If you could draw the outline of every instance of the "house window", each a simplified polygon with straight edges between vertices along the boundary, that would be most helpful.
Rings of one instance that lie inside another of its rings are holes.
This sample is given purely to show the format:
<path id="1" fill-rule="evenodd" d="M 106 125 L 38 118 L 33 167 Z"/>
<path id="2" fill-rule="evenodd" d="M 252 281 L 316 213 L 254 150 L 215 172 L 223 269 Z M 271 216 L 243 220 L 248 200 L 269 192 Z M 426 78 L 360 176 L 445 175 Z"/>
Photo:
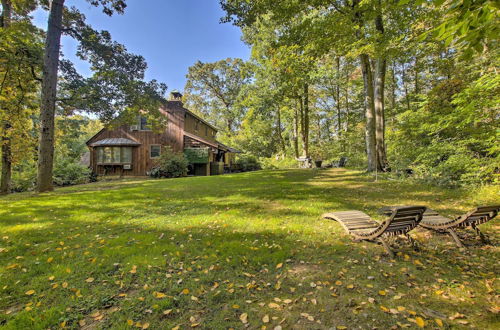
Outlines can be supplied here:
<path id="1" fill-rule="evenodd" d="M 159 145 L 151 145 L 150 148 L 150 158 L 156 158 L 160 157 L 161 151 L 161 146 Z"/>
<path id="2" fill-rule="evenodd" d="M 97 164 L 117 164 L 132 163 L 132 147 L 98 147 L 96 151 L 97 151 Z"/>
<path id="3" fill-rule="evenodd" d="M 139 129 L 145 131 L 149 131 L 150 129 L 150 128 L 147 122 L 147 118 L 140 116 L 139 125 Z"/>
<path id="4" fill-rule="evenodd" d="M 124 163 L 132 163 L 132 148 L 130 147 L 122 147 L 121 162 Z"/>

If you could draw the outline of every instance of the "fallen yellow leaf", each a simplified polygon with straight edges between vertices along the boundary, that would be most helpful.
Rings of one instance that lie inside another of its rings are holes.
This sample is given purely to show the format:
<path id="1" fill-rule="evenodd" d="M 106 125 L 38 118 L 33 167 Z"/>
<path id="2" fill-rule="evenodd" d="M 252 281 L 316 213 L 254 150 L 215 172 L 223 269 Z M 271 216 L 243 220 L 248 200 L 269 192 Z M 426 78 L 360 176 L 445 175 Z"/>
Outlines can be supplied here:
<path id="1" fill-rule="evenodd" d="M 35 292 L 35 290 L 29 290 L 24 293 L 27 295 L 33 295 Z"/>
<path id="2" fill-rule="evenodd" d="M 425 327 L 425 322 L 421 317 L 417 317 L 416 316 L 415 321 L 418 327 L 423 328 Z"/>
<path id="3" fill-rule="evenodd" d="M 166 293 L 165 295 L 164 293 L 155 291 L 154 293 L 153 291 L 153 296 L 158 299 L 161 299 L 166 297 Z"/>

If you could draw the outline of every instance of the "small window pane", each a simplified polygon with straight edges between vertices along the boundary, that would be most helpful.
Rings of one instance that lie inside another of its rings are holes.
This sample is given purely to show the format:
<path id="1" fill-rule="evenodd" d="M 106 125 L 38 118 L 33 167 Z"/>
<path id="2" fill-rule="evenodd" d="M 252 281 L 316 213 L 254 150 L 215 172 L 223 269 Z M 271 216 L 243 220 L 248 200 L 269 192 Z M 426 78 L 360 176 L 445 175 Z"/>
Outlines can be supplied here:
<path id="1" fill-rule="evenodd" d="M 121 148 L 119 147 L 113 147 L 112 150 L 113 150 L 112 155 L 112 163 L 120 163 L 121 153 Z"/>
<path id="2" fill-rule="evenodd" d="M 147 118 L 141 116 L 140 119 L 140 130 L 150 130 L 147 122 Z"/>
<path id="3" fill-rule="evenodd" d="M 160 156 L 160 148 L 161 150 L 160 146 L 156 145 L 152 145 L 150 151 L 151 158 L 156 158 Z"/>
<path id="4" fill-rule="evenodd" d="M 98 147 L 97 150 L 97 163 L 103 163 L 104 153 L 104 151 L 102 147 Z"/>
<path id="5" fill-rule="evenodd" d="M 105 147 L 104 150 L 104 156 L 103 163 L 111 163 L 112 161 L 112 148 L 110 147 Z"/>
<path id="6" fill-rule="evenodd" d="M 132 161 L 132 148 L 130 147 L 123 147 L 122 150 L 122 163 L 131 163 Z"/>

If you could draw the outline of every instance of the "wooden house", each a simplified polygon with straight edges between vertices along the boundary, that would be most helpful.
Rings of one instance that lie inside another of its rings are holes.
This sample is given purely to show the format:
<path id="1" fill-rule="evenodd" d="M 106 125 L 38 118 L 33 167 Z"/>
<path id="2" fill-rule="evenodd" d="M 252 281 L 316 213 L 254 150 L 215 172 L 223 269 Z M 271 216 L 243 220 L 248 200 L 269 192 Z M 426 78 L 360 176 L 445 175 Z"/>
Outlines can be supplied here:
<path id="1" fill-rule="evenodd" d="M 216 141 L 217 128 L 184 107 L 182 101 L 182 94 L 173 92 L 169 101 L 165 102 L 160 111 L 167 119 L 166 126 L 160 131 L 151 130 L 145 118 L 140 116 L 134 125 L 125 125 L 105 128 L 100 131 L 87 142 L 90 152 L 90 166 L 93 172 L 99 175 L 114 175 L 145 176 L 155 165 L 156 159 L 162 154 L 162 149 L 168 146 L 175 152 L 184 152 L 189 162 L 189 174 L 196 175 L 208 175 L 221 174 L 234 168 L 234 154 L 240 152 Z"/>

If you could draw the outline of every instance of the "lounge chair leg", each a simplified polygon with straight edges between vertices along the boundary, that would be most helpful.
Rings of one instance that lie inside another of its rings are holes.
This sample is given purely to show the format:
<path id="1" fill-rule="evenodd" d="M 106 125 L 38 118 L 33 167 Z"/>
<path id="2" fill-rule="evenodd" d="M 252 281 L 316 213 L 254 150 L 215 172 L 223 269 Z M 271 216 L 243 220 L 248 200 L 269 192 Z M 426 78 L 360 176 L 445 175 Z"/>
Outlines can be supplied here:
<path id="1" fill-rule="evenodd" d="M 450 229 L 447 230 L 453 238 L 454 239 L 456 243 L 459 248 L 465 248 L 465 247 L 460 240 L 458 236 L 454 230 L 450 228 Z"/>
<path id="2" fill-rule="evenodd" d="M 476 232 L 480 238 L 482 242 L 486 244 L 490 244 L 491 243 L 489 239 L 481 232 L 477 226 L 473 224 L 472 227 Z"/>
<path id="3" fill-rule="evenodd" d="M 387 242 L 383 239 L 379 237 L 378 240 L 383 246 L 384 248 L 391 258 L 393 258 L 395 257 L 394 253 L 390 248 Z"/>
<path id="4" fill-rule="evenodd" d="M 405 237 L 408 239 L 412 246 L 415 251 L 420 251 L 420 248 L 416 240 L 411 237 L 407 232 L 405 235 Z"/>

